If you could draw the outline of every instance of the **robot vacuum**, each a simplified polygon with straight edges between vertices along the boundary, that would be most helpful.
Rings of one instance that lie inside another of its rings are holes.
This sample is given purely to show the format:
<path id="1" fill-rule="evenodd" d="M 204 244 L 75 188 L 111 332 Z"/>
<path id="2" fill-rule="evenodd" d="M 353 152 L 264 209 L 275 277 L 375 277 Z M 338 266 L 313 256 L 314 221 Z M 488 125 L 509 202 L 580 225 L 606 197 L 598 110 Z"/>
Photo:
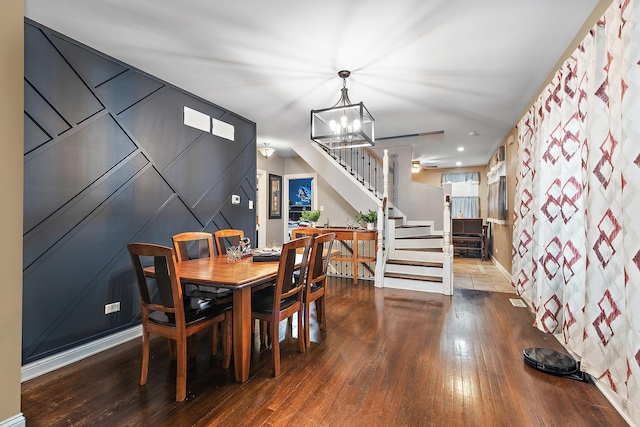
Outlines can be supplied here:
<path id="1" fill-rule="evenodd" d="M 576 362 L 572 357 L 554 350 L 539 348 L 528 348 L 523 351 L 523 358 L 526 364 L 540 371 L 553 375 L 577 380 L 585 382 L 589 382 L 588 376 L 579 370 L 579 362 Z"/>

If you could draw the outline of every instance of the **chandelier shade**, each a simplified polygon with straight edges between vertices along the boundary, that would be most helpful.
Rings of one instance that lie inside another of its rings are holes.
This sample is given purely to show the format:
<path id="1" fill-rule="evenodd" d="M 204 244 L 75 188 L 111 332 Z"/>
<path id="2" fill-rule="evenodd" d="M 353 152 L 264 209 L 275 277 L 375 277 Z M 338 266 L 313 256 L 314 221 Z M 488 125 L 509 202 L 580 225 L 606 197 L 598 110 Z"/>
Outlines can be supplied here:
<path id="1" fill-rule="evenodd" d="M 339 77 L 343 78 L 343 86 L 340 99 L 333 107 L 315 110 L 311 110 L 311 121 L 310 125 L 311 139 L 331 150 L 374 146 L 375 142 L 375 120 L 363 103 L 352 104 L 349 99 L 346 86 L 346 78 L 350 75 L 349 71 L 343 70 L 338 73 Z"/>
<path id="2" fill-rule="evenodd" d="M 271 144 L 267 143 L 262 144 L 265 146 L 258 148 L 258 152 L 264 156 L 262 157 L 268 158 L 275 153 L 275 149 L 269 146 Z"/>

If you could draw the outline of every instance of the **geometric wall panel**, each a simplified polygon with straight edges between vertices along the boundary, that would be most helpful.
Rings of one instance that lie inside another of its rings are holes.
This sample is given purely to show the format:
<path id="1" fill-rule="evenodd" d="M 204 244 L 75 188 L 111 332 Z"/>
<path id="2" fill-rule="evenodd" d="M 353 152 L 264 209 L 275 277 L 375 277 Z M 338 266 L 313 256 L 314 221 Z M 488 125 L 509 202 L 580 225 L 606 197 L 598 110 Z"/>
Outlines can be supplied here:
<path id="1" fill-rule="evenodd" d="M 25 140 L 24 149 L 24 154 L 51 140 L 51 136 L 49 135 L 25 112 L 24 115 L 24 142 Z M 29 144 L 27 147 L 27 143 Z"/>
<path id="2" fill-rule="evenodd" d="M 164 88 L 146 98 L 119 115 L 120 122 L 133 136 L 140 145 L 148 154 L 151 159 L 162 171 L 173 161 L 195 140 L 200 137 L 209 142 L 219 138 L 189 126 L 185 126 L 183 122 L 184 105 L 213 117 L 222 116 L 222 110 L 199 101 L 174 88 Z M 232 142 L 228 141 L 223 147 L 224 152 L 232 155 L 237 145 Z"/>
<path id="3" fill-rule="evenodd" d="M 215 231 L 221 228 L 240 229 L 255 242 L 255 210 L 248 210 L 248 201 L 256 199 L 256 127 L 254 123 L 25 18 L 25 127 L 23 281 L 23 363 L 28 363 L 139 324 L 139 304 L 126 244 L 137 241 L 171 245 L 171 235 L 185 231 Z M 236 141 L 229 141 L 184 125 L 182 114 L 186 106 L 234 125 Z M 104 304 L 121 301 L 121 312 L 104 315 Z M 241 205 L 231 205 L 231 194 L 241 195 Z"/>
<path id="4" fill-rule="evenodd" d="M 47 141 L 54 137 L 58 136 L 72 127 L 56 112 L 56 110 L 30 85 L 25 83 L 24 97 L 25 95 L 25 111 L 32 119 L 49 137 Z M 35 146 L 29 148 L 25 147 L 25 154 L 40 145 L 38 144 L 32 144 Z"/>
<path id="5" fill-rule="evenodd" d="M 24 268 L 28 269 L 30 265 L 43 255 L 54 245 L 69 233 L 102 204 L 107 201 L 150 162 L 140 153 L 137 153 L 125 161 L 121 162 L 118 166 L 100 179 L 93 185 L 74 198 L 73 203 L 69 203 L 55 215 L 49 218 L 27 234 L 26 233 L 23 248 L 24 257 L 23 261 Z"/>
<path id="6" fill-rule="evenodd" d="M 55 143 L 47 144 L 46 149 L 33 152 L 25 162 L 25 177 L 24 181 L 25 203 L 24 228 L 26 232 L 57 210 L 134 151 L 136 147 L 110 115 L 106 114 L 88 123 L 80 129 Z"/>
<path id="7" fill-rule="evenodd" d="M 101 95 L 104 102 L 111 110 L 118 114 L 146 97 L 157 90 L 164 86 L 162 82 L 148 77 L 140 73 L 133 71 L 128 71 L 100 86 L 96 90 Z"/>
<path id="8" fill-rule="evenodd" d="M 61 53 L 82 76 L 90 87 L 97 87 L 126 71 L 128 67 L 93 52 L 78 44 L 60 37 L 56 35 L 52 35 L 49 39 Z"/>
<path id="9" fill-rule="evenodd" d="M 25 77 L 31 85 L 37 89 L 58 112 L 58 113 L 74 126 L 103 109 L 101 104 L 71 67 L 49 41 L 41 30 L 31 25 L 25 25 Z"/>

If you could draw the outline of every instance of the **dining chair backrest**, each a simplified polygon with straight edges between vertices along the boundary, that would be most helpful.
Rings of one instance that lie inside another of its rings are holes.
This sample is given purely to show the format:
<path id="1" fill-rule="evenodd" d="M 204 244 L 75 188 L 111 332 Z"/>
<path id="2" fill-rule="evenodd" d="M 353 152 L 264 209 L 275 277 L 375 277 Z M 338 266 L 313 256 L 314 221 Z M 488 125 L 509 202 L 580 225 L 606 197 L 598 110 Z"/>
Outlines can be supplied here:
<path id="1" fill-rule="evenodd" d="M 322 286 L 326 277 L 332 247 L 335 237 L 335 233 L 326 233 L 314 237 L 311 250 L 306 281 L 306 293 L 309 294 L 314 287 Z"/>
<path id="2" fill-rule="evenodd" d="M 302 304 L 304 278 L 306 274 L 309 254 L 312 241 L 312 237 L 302 237 L 285 243 L 282 248 L 274 291 L 276 296 L 273 299 L 273 313 L 279 312 L 281 303 L 289 298 L 299 300 Z M 296 260 L 296 255 L 301 255 L 300 275 L 294 275 Z M 302 254 L 298 254 L 299 249 L 303 249 Z"/>
<path id="3" fill-rule="evenodd" d="M 240 241 L 244 238 L 244 234 L 243 230 L 229 229 L 217 230 L 219 231 L 214 232 L 214 236 L 216 251 L 218 255 L 225 255 L 228 247 L 231 246 L 240 246 Z"/>
<path id="4" fill-rule="evenodd" d="M 185 326 L 185 315 L 182 290 L 175 266 L 175 254 L 173 249 L 165 246 L 143 243 L 130 243 L 128 247 L 137 282 L 141 305 L 142 323 L 148 323 L 150 311 L 164 313 L 170 323 L 175 323 L 177 327 Z M 153 259 L 153 264 L 155 271 L 155 281 L 160 301 L 159 303 L 152 300 L 148 282 L 143 270 L 144 266 L 144 258 Z"/>
<path id="5" fill-rule="evenodd" d="M 213 257 L 214 253 L 213 234 L 206 232 L 184 232 L 172 236 L 172 239 L 178 263 L 186 260 L 207 257 Z"/>
<path id="6" fill-rule="evenodd" d="M 310 236 L 314 237 L 322 233 L 321 229 L 316 228 L 306 227 L 300 227 L 302 228 L 297 228 L 292 230 L 291 233 L 291 238 L 293 239 L 301 237 Z"/>

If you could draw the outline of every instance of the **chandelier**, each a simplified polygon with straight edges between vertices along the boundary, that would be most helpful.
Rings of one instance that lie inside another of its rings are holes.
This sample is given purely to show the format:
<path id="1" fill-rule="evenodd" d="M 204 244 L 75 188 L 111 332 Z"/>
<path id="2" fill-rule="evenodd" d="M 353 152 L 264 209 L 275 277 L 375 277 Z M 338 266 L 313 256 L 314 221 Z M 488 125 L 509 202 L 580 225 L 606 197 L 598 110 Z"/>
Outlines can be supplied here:
<path id="1" fill-rule="evenodd" d="M 374 127 L 375 121 L 362 102 L 353 105 L 348 96 L 348 90 L 346 86 L 346 80 L 350 75 L 350 71 L 343 70 L 338 72 L 338 76 L 344 80 L 340 98 L 336 104 L 330 108 L 315 110 L 311 110 L 311 139 L 331 150 L 374 146 L 375 142 Z"/>

